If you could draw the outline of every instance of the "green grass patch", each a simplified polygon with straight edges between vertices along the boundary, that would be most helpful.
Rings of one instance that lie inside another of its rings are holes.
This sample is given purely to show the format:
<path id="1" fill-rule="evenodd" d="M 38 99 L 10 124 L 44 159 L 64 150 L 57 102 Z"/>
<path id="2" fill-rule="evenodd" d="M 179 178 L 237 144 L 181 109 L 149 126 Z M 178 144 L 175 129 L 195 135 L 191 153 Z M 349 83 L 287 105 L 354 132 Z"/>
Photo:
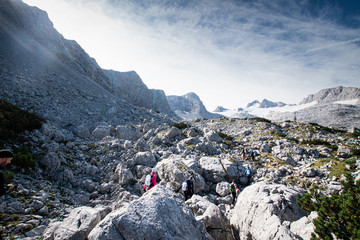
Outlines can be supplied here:
<path id="1" fill-rule="evenodd" d="M 329 158 L 323 158 L 319 159 L 313 163 L 313 166 L 316 167 L 320 167 L 325 165 L 326 164 L 331 163 L 329 162 L 333 159 Z"/>

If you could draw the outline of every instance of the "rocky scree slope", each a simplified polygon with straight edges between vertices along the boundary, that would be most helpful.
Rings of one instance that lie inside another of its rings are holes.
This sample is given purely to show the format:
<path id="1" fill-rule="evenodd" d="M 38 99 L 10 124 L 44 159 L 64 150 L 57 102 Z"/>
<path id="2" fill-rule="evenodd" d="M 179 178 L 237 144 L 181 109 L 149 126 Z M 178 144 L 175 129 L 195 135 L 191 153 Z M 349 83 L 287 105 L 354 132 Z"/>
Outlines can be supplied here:
<path id="1" fill-rule="evenodd" d="M 327 195 L 341 190 L 340 180 L 346 171 L 353 172 L 353 176 L 359 180 L 359 165 L 358 154 L 360 140 L 357 136 L 311 124 L 288 122 L 275 124 L 263 119 L 244 120 L 221 118 L 208 120 L 202 119 L 175 125 L 163 124 L 148 120 L 139 125 L 99 125 L 87 138 L 76 136 L 70 131 L 45 123 L 42 129 L 24 133 L 26 140 L 23 144 L 29 147 L 37 157 L 36 166 L 30 170 L 21 171 L 15 166 L 10 166 L 15 173 L 13 182 L 18 188 L 0 200 L 1 221 L 5 237 L 16 239 L 37 239 L 41 235 L 46 239 L 137 239 L 141 233 L 145 239 L 160 236 L 167 239 L 242 239 L 250 237 L 254 239 L 309 239 L 313 226 L 311 221 L 316 215 L 307 216 L 296 204 L 296 195 L 305 191 L 314 183 L 320 186 L 322 193 Z M 195 195 L 185 203 L 181 192 L 174 192 L 190 175 L 194 179 Z M 146 175 L 155 167 L 158 171 L 159 185 L 144 194 L 143 187 Z M 229 184 L 233 180 L 239 185 L 240 193 L 234 206 L 229 191 Z M 254 173 L 253 183 L 246 187 L 246 179 L 242 174 L 248 165 Z M 245 149 L 256 154 L 254 161 L 249 157 L 242 159 L 241 151 Z M 144 229 L 139 232 L 133 229 Z"/>
<path id="2" fill-rule="evenodd" d="M 142 82 L 138 75 L 132 72 L 128 73 L 118 73 L 101 69 L 93 58 L 92 58 L 74 41 L 67 40 L 55 30 L 46 13 L 35 7 L 31 7 L 18 0 L 5 0 L 0 2 L 0 79 L 0 97 L 24 109 L 35 112 L 49 121 L 65 126 L 75 128 L 82 124 L 93 127 L 100 122 L 108 122 L 113 125 L 123 123 L 139 123 L 145 118 L 154 118 L 165 121 L 172 120 L 164 114 L 175 115 L 167 104 L 165 94 L 161 91 L 150 91 Z"/>

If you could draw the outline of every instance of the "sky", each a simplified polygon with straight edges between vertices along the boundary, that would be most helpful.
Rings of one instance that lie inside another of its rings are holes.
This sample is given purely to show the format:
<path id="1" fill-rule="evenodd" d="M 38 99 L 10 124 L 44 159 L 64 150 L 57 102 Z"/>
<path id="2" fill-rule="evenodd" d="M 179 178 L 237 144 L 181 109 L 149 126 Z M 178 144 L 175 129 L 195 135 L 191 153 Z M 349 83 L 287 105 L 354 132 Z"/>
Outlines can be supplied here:
<path id="1" fill-rule="evenodd" d="M 66 38 L 77 41 L 86 52 L 95 59 L 101 68 L 123 72 L 136 71 L 148 88 L 164 90 L 165 94 L 181 96 L 193 91 L 199 96 L 208 111 L 212 111 L 218 106 L 233 109 L 246 106 L 249 102 L 265 99 L 293 104 L 298 104 L 302 99 L 323 89 L 340 86 L 360 87 L 360 1 L 354 0 L 160 0 L 22 0 L 29 5 L 35 6 L 47 12 L 56 29 Z"/>

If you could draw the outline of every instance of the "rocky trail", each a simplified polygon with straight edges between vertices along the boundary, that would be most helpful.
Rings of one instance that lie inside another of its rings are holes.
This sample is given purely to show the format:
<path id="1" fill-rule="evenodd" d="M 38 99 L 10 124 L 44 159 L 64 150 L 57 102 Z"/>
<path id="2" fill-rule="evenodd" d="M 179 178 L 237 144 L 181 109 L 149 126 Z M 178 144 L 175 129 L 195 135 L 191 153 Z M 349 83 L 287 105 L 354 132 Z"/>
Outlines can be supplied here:
<path id="1" fill-rule="evenodd" d="M 346 171 L 351 171 L 354 177 L 359 179 L 359 167 L 358 152 L 360 140 L 357 135 L 322 127 L 318 125 L 293 122 L 273 123 L 265 119 L 220 119 L 201 119 L 171 125 L 154 121 L 146 121 L 138 125 L 123 126 L 100 125 L 91 131 L 84 125 L 81 132 L 76 133 L 47 124 L 43 125 L 42 129 L 24 133 L 26 144 L 37 158 L 35 167 L 26 170 L 13 166 L 15 191 L 1 198 L 0 206 L 2 231 L 4 239 L 83 239 L 149 239 L 153 238 L 174 239 L 309 239 L 313 228 L 311 220 L 314 216 L 307 216 L 296 204 L 296 194 L 305 192 L 313 184 L 318 184 L 326 195 L 342 190 L 340 180 Z M 193 177 L 195 195 L 185 202 L 182 192 L 175 192 L 184 180 Z M 143 189 L 145 178 L 155 166 L 160 181 L 157 186 L 144 194 Z M 235 205 L 231 205 L 233 200 L 228 187 L 233 179 L 241 189 Z M 249 166 L 254 174 L 251 185 L 247 186 L 244 171 Z M 254 160 L 248 155 L 244 160 L 241 153 L 244 150 L 255 153 Z M 82 137 L 84 132 L 89 132 L 89 138 Z"/>

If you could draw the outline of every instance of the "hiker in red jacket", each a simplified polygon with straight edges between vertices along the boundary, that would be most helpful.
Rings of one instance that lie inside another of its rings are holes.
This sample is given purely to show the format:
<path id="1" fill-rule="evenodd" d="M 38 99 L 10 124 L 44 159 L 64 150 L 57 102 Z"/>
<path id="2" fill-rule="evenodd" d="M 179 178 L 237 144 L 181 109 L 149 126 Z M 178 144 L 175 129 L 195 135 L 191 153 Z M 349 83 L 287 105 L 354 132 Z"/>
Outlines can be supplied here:
<path id="1" fill-rule="evenodd" d="M 157 182 L 157 178 L 156 174 L 157 170 L 156 168 L 153 168 L 151 174 L 148 174 L 146 177 L 145 181 L 144 190 L 145 192 L 155 186 L 156 186 Z"/>

